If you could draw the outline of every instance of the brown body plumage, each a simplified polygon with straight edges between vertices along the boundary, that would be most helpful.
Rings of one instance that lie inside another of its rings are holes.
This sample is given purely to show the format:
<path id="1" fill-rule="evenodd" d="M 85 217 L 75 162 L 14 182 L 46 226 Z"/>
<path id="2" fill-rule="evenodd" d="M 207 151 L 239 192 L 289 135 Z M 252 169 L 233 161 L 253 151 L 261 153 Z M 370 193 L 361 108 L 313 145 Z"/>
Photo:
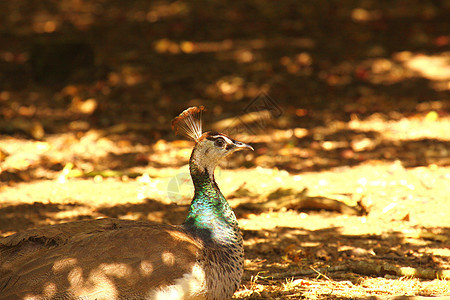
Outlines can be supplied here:
<path id="1" fill-rule="evenodd" d="M 98 220 L 73 222 L 26 231 L 1 240 L 0 249 L 0 261 L 2 262 L 0 272 L 0 299 L 24 299 L 29 296 L 33 299 L 70 299 L 75 296 L 82 295 L 91 299 L 156 299 L 159 291 L 154 288 L 171 285 L 185 274 L 191 274 L 196 261 L 201 255 L 203 246 L 201 241 L 195 239 L 179 227 L 152 223 L 113 219 L 100 219 Z M 202 278 L 192 278 L 190 283 L 199 297 L 202 289 Z M 179 291 L 187 298 L 193 296 L 187 283 L 186 291 Z"/>

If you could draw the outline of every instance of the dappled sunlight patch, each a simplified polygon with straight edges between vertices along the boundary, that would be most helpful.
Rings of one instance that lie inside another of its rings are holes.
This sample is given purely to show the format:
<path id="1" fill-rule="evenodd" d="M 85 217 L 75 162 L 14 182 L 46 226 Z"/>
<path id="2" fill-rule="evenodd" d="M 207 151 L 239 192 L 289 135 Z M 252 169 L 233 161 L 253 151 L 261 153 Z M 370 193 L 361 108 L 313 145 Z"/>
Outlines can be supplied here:
<path id="1" fill-rule="evenodd" d="M 373 293 L 379 293 L 383 291 L 390 291 L 388 292 L 383 292 L 388 295 L 415 295 L 420 294 L 423 290 L 422 283 L 417 279 L 403 278 L 402 280 L 398 280 L 378 278 L 372 278 L 368 277 L 361 280 L 358 285 L 368 292 Z M 447 284 L 443 285 L 448 282 L 440 280 L 434 280 L 425 284 L 429 287 L 431 287 L 435 290 L 434 295 L 444 295 L 450 292 L 450 289 Z"/>
<path id="2" fill-rule="evenodd" d="M 58 289 L 56 284 L 52 282 L 48 282 L 44 284 L 43 292 L 43 296 L 48 298 L 52 298 L 57 293 Z"/>
<path id="3" fill-rule="evenodd" d="M 167 230 L 166 233 L 171 236 L 171 238 L 175 239 L 176 240 L 185 242 L 190 243 L 192 242 L 192 239 L 190 238 L 182 232 L 178 230 Z"/>
<path id="4" fill-rule="evenodd" d="M 174 265 L 176 261 L 175 256 L 173 253 L 166 251 L 164 251 L 161 255 L 162 262 L 169 267 Z"/>
<path id="5" fill-rule="evenodd" d="M 404 61 L 405 66 L 412 70 L 416 72 L 420 75 L 430 80 L 441 81 L 450 81 L 450 53 L 442 53 L 444 54 L 429 56 L 431 55 L 420 54 L 412 55 Z"/>
<path id="6" fill-rule="evenodd" d="M 95 297 L 104 298 L 102 297 L 109 298 L 115 298 L 118 296 L 119 292 L 116 285 L 112 279 L 105 275 L 101 269 L 102 268 L 98 268 L 93 270 L 89 273 L 89 277 L 87 279 L 83 284 L 78 287 L 74 287 L 77 291 L 77 295 L 91 295 Z"/>
<path id="7" fill-rule="evenodd" d="M 2 137 L 0 140 L 0 149 L 5 152 L 5 154 L 0 161 L 1 162 L 0 171 L 11 169 L 12 170 L 26 170 L 31 167 L 33 167 L 40 163 L 43 156 L 47 155 L 50 150 L 52 149 L 52 145 L 50 143 L 41 141 L 35 141 L 24 139 L 17 138 L 13 137 Z"/>
<path id="8" fill-rule="evenodd" d="M 68 273 L 67 275 L 67 279 L 72 289 L 73 288 L 78 288 L 83 286 L 85 282 L 85 280 L 83 276 L 83 271 L 82 267 L 78 266 L 74 266 Z"/>
<path id="9" fill-rule="evenodd" d="M 91 214 L 91 209 L 87 207 L 79 206 L 73 206 L 73 209 L 70 209 L 70 205 L 68 208 L 67 206 L 67 210 L 62 210 L 55 213 L 48 213 L 47 215 L 52 218 L 59 220 L 67 220 L 67 219 L 83 217 Z"/>
<path id="10" fill-rule="evenodd" d="M 106 180 L 96 184 L 96 194 L 92 195 L 92 188 L 93 180 L 85 179 L 70 179 L 64 185 L 54 181 L 36 181 L 26 184 L 17 184 L 2 191 L 2 200 L 5 202 L 17 200 L 17 191 L 20 190 L 27 194 L 21 198 L 21 203 L 27 203 L 32 204 L 36 202 L 47 203 L 53 203 L 55 200 L 57 204 L 69 205 L 66 207 L 60 206 L 59 211 L 73 211 L 73 215 L 83 215 L 83 204 L 79 208 L 69 206 L 71 205 L 77 206 L 77 203 L 88 203 L 92 207 L 110 206 L 112 201 L 116 205 L 120 203 L 142 203 L 148 196 L 148 191 L 143 200 L 137 197 L 138 193 L 142 188 L 142 184 L 135 181 L 122 182 L 111 180 Z M 61 212 L 60 217 L 64 218 L 69 217 L 68 212 Z M 93 216 L 100 216 L 94 213 Z"/>
<path id="11" fill-rule="evenodd" d="M 154 270 L 153 265 L 150 261 L 144 260 L 143 259 L 140 263 L 139 268 L 140 274 L 144 276 L 150 276 L 153 272 Z"/>
<path id="12" fill-rule="evenodd" d="M 450 127 L 450 118 L 446 116 L 439 117 L 436 112 L 435 117 L 431 118 L 428 113 L 423 114 L 419 114 L 414 117 L 408 118 L 402 118 L 399 120 L 386 120 L 386 118 L 379 114 L 375 114 L 365 120 L 361 120 L 355 116 L 348 124 L 350 129 L 366 131 L 377 131 L 382 135 L 384 139 L 391 140 L 411 140 L 423 138 L 436 138 L 442 140 L 450 140 L 450 132 L 446 129 Z"/>
<path id="13" fill-rule="evenodd" d="M 206 281 L 205 274 L 202 267 L 196 263 L 192 268 L 192 272 L 184 274 L 181 278 L 175 279 L 174 284 L 161 288 L 153 292 L 148 296 L 152 299 L 164 300 L 167 299 L 202 299 L 205 292 L 206 285 Z"/>
<path id="14" fill-rule="evenodd" d="M 69 268 L 76 266 L 78 262 L 78 260 L 74 258 L 66 258 L 59 260 L 55 261 L 52 267 L 52 271 L 56 273 L 62 272 Z"/>
<path id="15" fill-rule="evenodd" d="M 391 57 L 370 58 L 356 64 L 345 61 L 336 64 L 325 70 L 320 71 L 317 76 L 331 86 L 337 86 L 350 85 L 357 79 L 370 82 L 377 85 L 391 85 L 404 82 L 416 78 L 423 78 L 430 81 L 429 86 L 438 91 L 444 91 L 449 89 L 450 72 L 449 63 L 450 57 L 448 52 L 444 52 L 434 55 L 428 55 L 421 53 L 406 51 L 392 53 Z M 312 75 L 306 72 L 304 68 L 294 60 L 288 57 L 283 57 L 281 63 L 286 66 L 288 72 L 300 75 Z M 375 93 L 366 94 L 365 96 L 375 97 Z"/>
<path id="16" fill-rule="evenodd" d="M 133 274 L 133 270 L 131 266 L 127 264 L 123 263 L 101 263 L 96 269 L 100 271 L 106 275 L 118 278 L 129 279 L 131 279 Z"/>

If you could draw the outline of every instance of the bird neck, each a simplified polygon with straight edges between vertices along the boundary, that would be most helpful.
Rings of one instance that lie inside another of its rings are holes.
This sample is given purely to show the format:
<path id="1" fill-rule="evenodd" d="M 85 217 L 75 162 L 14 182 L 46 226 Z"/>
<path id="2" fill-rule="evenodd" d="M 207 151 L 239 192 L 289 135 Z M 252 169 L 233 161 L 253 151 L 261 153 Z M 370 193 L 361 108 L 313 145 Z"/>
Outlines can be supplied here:
<path id="1" fill-rule="evenodd" d="M 191 176 L 194 184 L 195 190 L 194 197 L 191 203 L 188 215 L 183 225 L 186 228 L 208 244 L 221 245 L 225 246 L 230 244 L 241 243 L 242 239 L 241 235 L 235 215 L 232 209 L 221 192 L 214 178 L 214 167 L 201 166 L 195 155 L 195 148 L 189 163 Z"/>

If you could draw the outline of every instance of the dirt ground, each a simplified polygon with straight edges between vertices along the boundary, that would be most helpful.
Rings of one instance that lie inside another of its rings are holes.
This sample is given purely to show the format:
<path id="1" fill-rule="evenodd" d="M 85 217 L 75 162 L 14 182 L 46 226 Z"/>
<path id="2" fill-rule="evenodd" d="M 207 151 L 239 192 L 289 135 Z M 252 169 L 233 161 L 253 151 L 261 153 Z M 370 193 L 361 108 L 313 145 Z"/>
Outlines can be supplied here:
<path id="1" fill-rule="evenodd" d="M 0 211 L 0 237 L 29 228 L 68 221 L 106 217 L 180 224 L 184 220 L 193 191 L 187 164 L 193 144 L 173 135 L 169 120 L 191 105 L 206 105 L 205 128 L 223 131 L 255 147 L 254 153 L 235 153 L 216 170 L 216 180 L 235 211 L 243 232 L 246 257 L 244 280 L 234 299 L 382 299 L 399 296 L 450 296 L 450 95 L 450 60 L 447 12 L 450 8 L 448 1 L 322 1 L 286 1 L 283 5 L 269 1 L 233 2 L 169 2 L 69 0 L 28 2 L 15 0 L 0 2 Z"/>

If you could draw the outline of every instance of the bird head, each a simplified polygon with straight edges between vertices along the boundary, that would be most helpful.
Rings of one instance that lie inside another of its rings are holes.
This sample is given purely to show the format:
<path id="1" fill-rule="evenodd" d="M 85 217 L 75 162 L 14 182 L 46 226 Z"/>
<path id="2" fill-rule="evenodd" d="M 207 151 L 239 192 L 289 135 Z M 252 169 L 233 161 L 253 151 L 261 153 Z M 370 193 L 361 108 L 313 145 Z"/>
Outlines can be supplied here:
<path id="1" fill-rule="evenodd" d="M 213 174 L 214 169 L 221 159 L 237 151 L 244 150 L 255 150 L 249 145 L 235 140 L 223 134 L 212 131 L 202 133 L 201 114 L 205 107 L 201 106 L 199 107 L 192 107 L 185 110 L 176 118 L 172 122 L 172 127 L 175 133 L 181 132 L 192 139 L 196 142 L 194 149 L 191 156 L 191 162 L 194 163 L 200 172 L 207 170 L 209 174 Z"/>
<path id="2" fill-rule="evenodd" d="M 200 169 L 213 170 L 217 165 L 221 159 L 237 151 L 244 150 L 255 150 L 251 146 L 242 142 L 233 139 L 223 134 L 216 132 L 205 132 L 196 144 L 193 151 L 192 158 L 197 164 Z"/>

